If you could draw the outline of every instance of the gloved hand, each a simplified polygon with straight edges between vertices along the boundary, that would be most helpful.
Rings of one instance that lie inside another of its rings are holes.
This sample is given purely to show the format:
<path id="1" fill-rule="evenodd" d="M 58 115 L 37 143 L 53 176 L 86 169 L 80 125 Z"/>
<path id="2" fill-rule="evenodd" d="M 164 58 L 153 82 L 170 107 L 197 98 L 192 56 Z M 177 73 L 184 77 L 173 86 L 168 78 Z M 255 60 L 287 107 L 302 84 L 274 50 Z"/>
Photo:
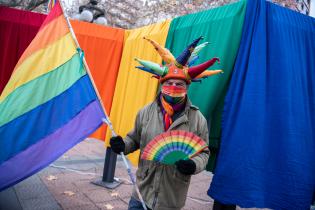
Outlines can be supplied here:
<path id="1" fill-rule="evenodd" d="M 196 170 L 196 165 L 194 161 L 190 159 L 186 160 L 180 160 L 176 162 L 175 163 L 177 170 L 183 174 L 188 175 L 193 175 Z"/>
<path id="2" fill-rule="evenodd" d="M 122 152 L 124 152 L 125 148 L 125 144 L 121 136 L 114 136 L 116 137 L 111 137 L 110 140 L 110 145 L 112 149 L 115 153 L 120 154 Z"/>

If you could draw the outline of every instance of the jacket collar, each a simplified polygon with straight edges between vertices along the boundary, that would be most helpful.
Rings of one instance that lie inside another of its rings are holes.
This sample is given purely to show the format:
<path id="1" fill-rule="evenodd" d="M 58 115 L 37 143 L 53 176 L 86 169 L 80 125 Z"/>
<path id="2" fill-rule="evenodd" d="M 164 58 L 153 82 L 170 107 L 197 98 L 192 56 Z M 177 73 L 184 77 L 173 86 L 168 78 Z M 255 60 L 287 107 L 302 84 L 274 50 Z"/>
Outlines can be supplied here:
<path id="1" fill-rule="evenodd" d="M 188 114 L 191 108 L 192 109 L 197 109 L 199 108 L 193 105 L 192 104 L 190 100 L 187 95 L 186 105 L 185 106 L 184 112 L 183 110 L 181 117 L 180 115 L 171 125 L 168 130 L 170 130 L 184 123 L 188 123 Z M 155 103 L 155 104 L 158 108 L 159 113 L 163 113 L 160 110 L 159 93 L 158 95 L 153 103 Z M 164 117 L 160 118 L 163 119 L 163 118 Z"/>

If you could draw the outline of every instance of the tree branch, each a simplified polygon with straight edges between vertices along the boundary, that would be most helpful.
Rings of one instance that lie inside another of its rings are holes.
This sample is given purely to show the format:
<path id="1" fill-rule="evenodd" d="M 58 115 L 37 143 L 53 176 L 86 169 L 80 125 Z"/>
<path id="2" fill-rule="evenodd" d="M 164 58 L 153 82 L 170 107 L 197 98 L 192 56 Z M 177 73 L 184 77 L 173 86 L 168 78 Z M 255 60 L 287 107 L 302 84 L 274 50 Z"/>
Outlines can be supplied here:
<path id="1" fill-rule="evenodd" d="M 15 7 L 20 6 L 23 0 L 17 0 L 9 1 L 5 1 L 1 0 L 0 2 L 0 6 L 1 5 L 9 7 Z"/>
<path id="2" fill-rule="evenodd" d="M 26 10 L 28 10 L 32 11 L 33 10 L 39 6 L 49 1 L 47 0 L 39 0 L 41 1 L 36 0 L 32 0 L 28 5 L 26 8 Z"/>

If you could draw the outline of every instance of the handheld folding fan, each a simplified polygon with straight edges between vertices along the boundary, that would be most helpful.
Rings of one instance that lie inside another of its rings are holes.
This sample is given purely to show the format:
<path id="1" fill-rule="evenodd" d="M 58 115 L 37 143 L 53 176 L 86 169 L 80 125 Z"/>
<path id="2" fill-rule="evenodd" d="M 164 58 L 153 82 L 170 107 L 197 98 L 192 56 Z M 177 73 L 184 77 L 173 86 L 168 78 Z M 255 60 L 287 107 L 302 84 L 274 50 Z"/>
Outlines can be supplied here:
<path id="1" fill-rule="evenodd" d="M 179 130 L 172 131 L 168 131 L 161 134 L 157 136 L 147 144 L 141 156 L 142 159 L 149 160 L 154 160 L 166 164 L 173 164 L 177 161 L 181 159 L 188 159 L 199 153 L 203 150 L 208 147 L 205 141 L 198 136 L 193 133 L 185 131 Z"/>

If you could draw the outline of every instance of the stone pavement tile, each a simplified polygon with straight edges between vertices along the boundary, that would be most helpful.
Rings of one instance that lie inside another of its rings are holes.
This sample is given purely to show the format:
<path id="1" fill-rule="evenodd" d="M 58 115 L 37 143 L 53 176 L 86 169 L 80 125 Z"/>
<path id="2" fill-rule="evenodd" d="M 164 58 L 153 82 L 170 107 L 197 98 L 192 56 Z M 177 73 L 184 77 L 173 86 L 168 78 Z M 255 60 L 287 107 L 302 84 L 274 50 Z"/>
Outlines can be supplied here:
<path id="1" fill-rule="evenodd" d="M 14 196 L 18 199 L 19 202 L 23 210 L 24 209 L 60 209 L 59 205 L 57 203 L 48 189 L 37 174 L 36 174 L 15 185 L 13 188 L 15 192 Z"/>
<path id="2" fill-rule="evenodd" d="M 60 210 L 62 209 L 54 199 L 52 196 L 42 196 L 40 197 L 28 199 L 19 199 L 22 206 L 23 210 Z"/>
<path id="3" fill-rule="evenodd" d="M 66 152 L 63 156 L 58 159 L 59 160 L 66 159 L 71 160 L 75 160 L 80 158 L 81 160 L 82 156 L 84 156 L 86 152 L 84 148 L 85 147 L 80 145 L 85 143 L 82 142 L 81 143 L 72 148 Z"/>
<path id="4" fill-rule="evenodd" d="M 63 193 L 65 191 L 69 191 L 76 192 L 80 190 L 71 182 L 64 180 L 54 180 L 50 181 L 46 180 L 44 182 L 50 192 L 55 196 L 56 196 Z"/>
<path id="5" fill-rule="evenodd" d="M 3 210 L 22 210 L 22 207 L 19 201 L 15 191 L 14 187 L 10 187 L 10 188 L 5 189 L 7 190 L 0 191 L 0 209 Z"/>
<path id="6" fill-rule="evenodd" d="M 42 170 L 37 174 L 42 177 L 42 176 L 46 176 L 58 174 L 63 173 L 62 169 L 51 167 L 49 166 L 47 167 L 43 170 Z"/>
<path id="7" fill-rule="evenodd" d="M 86 154 L 85 156 L 84 151 L 78 152 L 76 147 L 74 147 L 69 150 L 56 160 L 55 162 L 61 161 L 65 161 L 78 160 L 84 159 L 86 158 Z"/>
<path id="8" fill-rule="evenodd" d="M 81 159 L 73 160 L 61 161 L 57 161 L 50 165 L 50 167 L 53 167 L 58 168 L 65 173 L 67 172 L 65 171 L 72 171 L 80 173 L 85 173 L 83 172 L 89 173 L 93 172 L 95 173 L 97 168 L 100 166 L 96 164 L 88 159 L 79 158 Z"/>
<path id="9" fill-rule="evenodd" d="M 212 200 L 207 194 L 208 189 L 210 184 L 210 182 L 204 182 L 200 181 L 202 182 L 197 182 L 190 184 L 189 191 L 188 190 L 188 195 L 192 197 L 197 199 L 201 199 L 207 201 Z"/>
<path id="10" fill-rule="evenodd" d="M 106 150 L 106 148 L 104 142 L 105 141 L 96 140 L 98 139 L 93 139 L 89 138 L 89 141 L 85 141 L 87 142 L 91 145 L 90 150 L 93 153 L 91 154 L 98 155 L 104 155 Z"/>
<path id="11" fill-rule="evenodd" d="M 126 198 L 122 198 L 123 202 L 127 204 L 127 206 L 129 202 L 131 197 L 124 197 Z"/>
<path id="12" fill-rule="evenodd" d="M 189 195 L 188 194 L 187 199 L 194 201 L 196 203 L 200 202 L 201 203 L 213 203 L 214 201 L 212 198 L 206 195 L 203 196 L 203 197 L 196 195 Z"/>
<path id="13" fill-rule="evenodd" d="M 94 164 L 96 165 L 95 172 L 95 174 L 98 174 L 96 175 L 102 177 L 103 175 L 104 165 L 103 161 L 102 163 L 98 163 Z"/>
<path id="14" fill-rule="evenodd" d="M 119 187 L 111 191 L 110 193 L 118 193 L 118 196 L 121 198 L 128 198 L 128 200 L 130 199 L 132 192 L 133 189 L 133 185 L 131 185 L 121 184 Z"/>
<path id="15" fill-rule="evenodd" d="M 41 182 L 39 183 L 35 183 L 32 185 L 18 185 L 13 188 L 15 188 L 16 194 L 20 200 L 27 199 L 36 199 L 38 198 L 51 196 L 51 195 L 46 186 Z"/>
<path id="16" fill-rule="evenodd" d="M 106 189 L 101 187 L 97 190 L 88 191 L 88 192 L 84 194 L 94 203 L 98 203 L 112 200 L 116 199 L 115 197 L 111 196 L 110 192 Z"/>
<path id="17" fill-rule="evenodd" d="M 208 210 L 212 209 L 213 201 L 207 194 L 207 191 L 209 187 L 212 178 L 212 174 L 208 172 L 202 172 L 198 174 L 193 176 L 189 187 L 188 196 L 186 202 L 186 204 L 183 210 Z"/>
<path id="18" fill-rule="evenodd" d="M 129 178 L 129 177 L 126 167 L 123 163 L 122 161 L 117 161 L 116 164 L 115 176 L 121 176 Z M 134 174 L 136 170 L 136 168 L 130 165 L 131 169 L 131 170 Z"/>
<path id="19" fill-rule="evenodd" d="M 36 184 L 41 183 L 41 181 L 40 177 L 36 174 L 33 175 L 15 185 L 15 187 L 28 187 L 34 185 L 32 184 Z"/>
<path id="20" fill-rule="evenodd" d="M 211 172 L 204 171 L 200 173 L 192 176 L 191 181 L 191 183 L 203 181 L 205 182 L 209 182 L 210 183 L 212 179 L 213 175 Z"/>
<path id="21" fill-rule="evenodd" d="M 105 142 L 94 139 L 87 139 L 78 144 L 67 152 L 67 154 L 72 155 L 81 155 L 83 154 L 87 156 L 91 155 L 95 155 L 98 154 L 99 156 L 103 156 L 105 153 L 106 148 L 104 147 L 104 143 Z"/>
<path id="22" fill-rule="evenodd" d="M 73 206 L 69 208 L 64 208 L 64 210 L 99 210 L 99 209 L 95 204 L 91 203 L 92 204 L 84 205 Z"/>
<path id="23" fill-rule="evenodd" d="M 98 174 L 102 175 L 104 166 L 104 162 L 105 158 L 101 161 L 99 161 L 95 162 L 97 168 L 96 169 Z"/>
<path id="24" fill-rule="evenodd" d="M 57 201 L 62 208 L 63 209 L 75 209 L 79 206 L 90 205 L 94 204 L 93 203 L 86 195 L 81 193 L 77 191 L 69 190 L 76 194 L 70 196 L 63 193 L 54 194 L 54 196 Z"/>
<path id="25" fill-rule="evenodd" d="M 96 176 L 92 174 L 94 173 L 92 171 L 90 176 L 90 174 L 81 174 L 73 172 L 69 172 L 69 171 L 66 173 L 64 173 L 53 175 L 57 177 L 57 179 L 53 181 L 60 182 L 67 182 L 74 183 L 80 181 L 89 181 L 93 180 Z M 46 181 L 49 176 L 45 176 L 47 177 L 41 177 L 46 183 Z M 85 172 L 88 173 L 90 172 Z"/>
<path id="26" fill-rule="evenodd" d="M 100 167 L 94 163 L 94 159 L 89 159 L 88 157 L 80 155 L 81 156 L 75 155 L 68 155 L 67 153 L 63 156 L 67 155 L 67 156 L 67 158 L 60 158 L 41 172 L 41 174 L 47 175 L 50 170 L 53 174 L 57 174 L 56 172 L 61 172 L 59 173 L 66 174 L 79 174 L 83 176 L 87 176 L 87 174 L 93 173 L 96 171 L 96 167 Z M 100 158 L 95 161 L 102 161 Z"/>
<path id="27" fill-rule="evenodd" d="M 116 167 L 115 173 L 115 177 L 119 178 L 125 182 L 126 183 L 130 183 L 131 185 L 131 180 L 129 175 L 125 166 L 122 162 L 117 162 Z M 131 171 L 134 178 L 136 173 L 137 168 L 130 165 L 131 169 Z"/>
<path id="28" fill-rule="evenodd" d="M 125 179 L 131 182 L 128 174 L 126 170 L 124 169 L 126 168 L 116 168 L 115 172 L 115 176 L 116 178 L 120 178 Z"/>
<path id="29" fill-rule="evenodd" d="M 199 201 L 197 202 L 191 199 L 187 198 L 186 203 L 183 209 L 184 210 L 211 210 L 212 208 L 213 203 L 211 202 L 203 202 Z"/>
<path id="30" fill-rule="evenodd" d="M 115 177 L 120 178 L 120 177 L 125 178 L 129 180 L 130 180 L 129 176 L 127 172 L 127 170 L 125 166 L 122 162 L 123 161 L 117 161 L 116 164 L 115 173 Z M 100 175 L 98 176 L 103 176 L 104 164 L 104 162 L 100 164 L 97 163 L 96 166 L 96 174 Z M 132 173 L 135 175 L 136 168 L 131 168 Z"/>
<path id="31" fill-rule="evenodd" d="M 105 158 L 105 156 L 103 157 L 91 156 L 87 156 L 89 157 L 85 160 L 88 161 L 97 165 L 97 166 L 101 166 L 99 165 L 103 166 Z"/>
<path id="32" fill-rule="evenodd" d="M 91 181 L 83 180 L 81 180 L 73 183 L 79 190 L 81 192 L 87 192 L 100 189 L 101 187 L 90 182 L 94 180 L 93 179 L 89 180 Z M 97 180 L 102 178 L 100 177 Z"/>
<path id="33" fill-rule="evenodd" d="M 75 155 L 77 156 L 67 156 L 67 158 L 61 158 L 55 161 L 54 162 L 55 165 L 61 165 L 78 164 L 82 164 L 99 163 L 103 163 L 104 161 L 104 157 L 91 156 L 79 155 L 81 156 Z"/>
<path id="34" fill-rule="evenodd" d="M 101 209 L 105 209 L 103 210 L 111 209 L 107 207 L 113 207 L 113 210 L 127 210 L 128 208 L 128 202 L 127 204 L 124 200 L 116 199 L 117 200 L 112 200 L 107 202 L 97 203 L 95 204 Z"/>
<path id="35" fill-rule="evenodd" d="M 89 157 L 93 159 L 94 158 L 100 159 L 98 158 L 100 158 L 104 160 L 105 159 L 106 149 L 106 148 L 102 146 L 101 151 L 97 149 L 96 151 L 94 148 L 91 150 L 91 154 L 92 153 Z"/>

